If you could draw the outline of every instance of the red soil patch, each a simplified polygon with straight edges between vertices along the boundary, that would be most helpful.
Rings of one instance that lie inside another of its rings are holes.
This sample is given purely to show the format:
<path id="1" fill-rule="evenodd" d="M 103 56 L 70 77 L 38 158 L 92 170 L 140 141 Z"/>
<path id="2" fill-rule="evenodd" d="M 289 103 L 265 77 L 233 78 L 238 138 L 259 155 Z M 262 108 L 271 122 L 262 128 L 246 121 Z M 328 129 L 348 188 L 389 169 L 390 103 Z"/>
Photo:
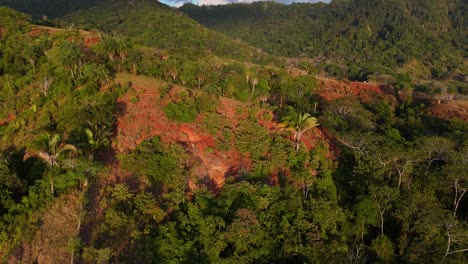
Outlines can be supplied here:
<path id="1" fill-rule="evenodd" d="M 84 44 L 86 47 L 90 47 L 96 44 L 100 43 L 101 39 L 99 36 L 87 36 L 83 38 Z"/>
<path id="2" fill-rule="evenodd" d="M 364 101 L 369 101 L 376 96 L 381 96 L 385 94 L 381 86 L 374 83 L 350 82 L 345 82 L 329 79 L 321 79 L 319 82 L 319 87 L 318 94 L 323 98 L 328 101 L 350 96 L 355 96 Z"/>
<path id="3" fill-rule="evenodd" d="M 249 107 L 248 105 L 232 99 L 224 98 L 220 98 L 218 107 L 217 108 L 217 112 L 222 115 L 229 119 L 230 123 L 234 126 L 238 125 L 239 120 L 248 118 L 248 111 L 247 111 Z"/>
<path id="4" fill-rule="evenodd" d="M 45 33 L 49 35 L 49 36 L 54 35 L 62 31 L 64 31 L 64 29 L 44 26 L 36 26 L 28 33 L 27 34 L 33 37 L 37 37 Z M 82 30 L 79 30 L 80 34 L 80 38 L 82 39 L 84 44 L 86 47 L 90 47 L 100 42 L 101 38 L 96 34 L 94 34 L 90 32 Z"/>
<path id="5" fill-rule="evenodd" d="M 136 148 L 137 145 L 148 139 L 158 135 L 163 143 L 177 142 L 184 144 L 194 157 L 197 162 L 196 166 L 193 170 L 197 179 L 191 179 L 189 186 L 191 189 L 196 188 L 196 182 L 200 179 L 212 181 L 212 184 L 218 187 L 222 186 L 226 174 L 241 167 L 241 165 L 244 161 L 239 153 L 233 152 L 221 152 L 215 150 L 215 138 L 196 125 L 198 123 L 178 123 L 168 119 L 162 110 L 169 100 L 160 100 L 158 86 L 167 85 L 154 80 L 153 84 L 149 79 L 141 80 L 136 77 L 131 80 L 134 93 L 131 92 L 119 98 L 118 101 L 122 107 L 123 115 L 117 118 L 117 134 L 115 148 L 117 152 L 128 152 Z M 234 107 L 225 108 L 227 116 L 234 119 L 238 117 Z M 175 97 L 182 88 L 176 87 L 169 93 L 170 97 Z M 227 99 L 221 104 L 221 108 L 236 104 Z M 197 120 L 201 119 L 200 115 Z"/>
<path id="6" fill-rule="evenodd" d="M 468 120 L 468 101 L 458 100 L 454 100 L 456 101 L 451 101 L 446 103 L 438 104 L 437 103 L 433 104 L 429 110 L 430 115 L 438 118 L 447 120 L 454 119 L 458 119 L 467 122 Z"/>
<path id="7" fill-rule="evenodd" d="M 13 114 L 11 114 L 7 119 L 1 120 L 0 118 L 0 126 L 6 125 L 7 124 L 10 122 L 14 121 L 16 118 L 17 117 Z"/>
<path id="8" fill-rule="evenodd" d="M 115 142 L 113 147 L 117 153 L 125 153 L 134 150 L 139 143 L 158 135 L 163 143 L 175 142 L 183 144 L 193 157 L 194 163 L 192 170 L 192 176 L 189 182 L 189 190 L 197 188 L 198 182 L 210 186 L 216 189 L 222 186 L 227 175 L 236 175 L 240 172 L 250 170 L 251 162 L 248 155 L 244 155 L 233 149 L 229 151 L 219 151 L 216 146 L 216 139 L 200 126 L 203 116 L 199 115 L 194 123 L 179 123 L 168 119 L 163 111 L 164 107 L 171 100 L 177 100 L 180 91 L 185 89 L 174 85 L 168 96 L 161 101 L 158 87 L 169 85 L 151 78 L 129 75 L 119 75 L 116 82 L 126 83 L 129 79 L 132 83 L 132 90 L 118 99 L 121 109 L 121 113 L 117 120 L 117 133 Z M 233 127 L 237 126 L 239 120 L 248 118 L 248 104 L 225 98 L 221 98 L 217 107 L 217 112 L 227 118 Z M 259 123 L 271 132 L 278 131 L 278 123 L 273 120 L 274 115 L 271 110 L 261 109 L 257 114 Z M 331 141 L 318 128 L 304 134 L 302 139 L 307 149 L 313 148 L 320 141 Z M 119 174 L 123 178 L 130 177 L 116 167 L 110 170 L 114 176 L 113 181 L 121 181 Z"/>
<path id="9" fill-rule="evenodd" d="M 270 132 L 278 130 L 278 123 L 273 120 L 274 115 L 272 110 L 262 109 L 258 111 L 257 116 L 258 123 L 262 126 L 269 130 Z"/>

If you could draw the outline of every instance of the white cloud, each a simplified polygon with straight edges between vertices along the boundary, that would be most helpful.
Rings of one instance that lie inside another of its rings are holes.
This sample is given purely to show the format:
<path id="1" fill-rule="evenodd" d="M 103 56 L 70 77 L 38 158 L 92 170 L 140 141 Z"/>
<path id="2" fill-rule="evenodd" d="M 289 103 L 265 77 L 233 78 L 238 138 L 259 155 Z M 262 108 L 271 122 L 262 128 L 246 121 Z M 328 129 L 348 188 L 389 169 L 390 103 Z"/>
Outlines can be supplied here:
<path id="1" fill-rule="evenodd" d="M 160 2 L 164 3 L 171 6 L 178 7 L 179 7 L 186 3 L 192 3 L 198 5 L 220 5 L 234 3 L 250 3 L 258 1 L 266 1 L 264 0 L 160 0 Z M 321 2 L 328 3 L 332 1 L 330 0 L 274 0 L 274 1 L 286 4 L 290 4 L 295 2 L 300 3 L 312 3 Z"/>
<path id="2" fill-rule="evenodd" d="M 221 5 L 228 4 L 231 2 L 227 0 L 199 0 L 198 3 L 198 5 Z"/>

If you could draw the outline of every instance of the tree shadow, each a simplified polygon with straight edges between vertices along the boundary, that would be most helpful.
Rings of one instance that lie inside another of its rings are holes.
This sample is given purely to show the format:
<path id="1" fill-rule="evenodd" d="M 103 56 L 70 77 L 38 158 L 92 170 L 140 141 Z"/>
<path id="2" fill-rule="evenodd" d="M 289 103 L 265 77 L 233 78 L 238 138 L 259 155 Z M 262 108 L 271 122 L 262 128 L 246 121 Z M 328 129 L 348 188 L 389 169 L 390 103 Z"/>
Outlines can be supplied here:
<path id="1" fill-rule="evenodd" d="M 221 187 L 210 177 L 207 175 L 206 175 L 203 177 L 198 179 L 197 184 L 200 185 L 206 186 L 209 191 L 215 194 L 217 194 L 221 191 Z"/>

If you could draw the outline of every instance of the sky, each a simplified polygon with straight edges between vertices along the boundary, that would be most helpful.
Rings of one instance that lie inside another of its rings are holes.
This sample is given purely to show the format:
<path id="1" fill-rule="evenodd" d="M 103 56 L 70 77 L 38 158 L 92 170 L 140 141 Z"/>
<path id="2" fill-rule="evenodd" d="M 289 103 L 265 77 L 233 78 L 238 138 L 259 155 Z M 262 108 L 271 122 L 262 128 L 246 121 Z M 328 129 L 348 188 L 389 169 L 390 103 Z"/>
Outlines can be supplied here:
<path id="1" fill-rule="evenodd" d="M 177 7 L 181 6 L 186 3 L 192 3 L 198 5 L 216 5 L 234 3 L 249 3 L 257 1 L 263 1 L 261 0 L 161 0 L 159 1 L 168 5 Z M 287 4 L 294 3 L 292 2 L 310 3 L 323 2 L 328 3 L 332 0 L 275 0 L 275 1 Z"/>

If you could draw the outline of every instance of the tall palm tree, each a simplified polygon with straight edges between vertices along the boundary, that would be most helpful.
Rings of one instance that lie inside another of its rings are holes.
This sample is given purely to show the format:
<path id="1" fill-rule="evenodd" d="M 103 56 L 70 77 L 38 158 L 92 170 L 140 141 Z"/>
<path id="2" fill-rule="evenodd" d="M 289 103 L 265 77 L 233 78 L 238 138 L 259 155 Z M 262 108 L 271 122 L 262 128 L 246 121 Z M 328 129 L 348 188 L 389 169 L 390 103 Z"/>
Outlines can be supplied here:
<path id="1" fill-rule="evenodd" d="M 295 112 L 283 118 L 283 123 L 279 126 L 293 132 L 293 136 L 295 143 L 295 150 L 298 151 L 300 147 L 301 138 L 304 133 L 309 130 L 313 128 L 318 126 L 319 124 L 316 118 L 311 116 L 308 112 L 304 114 Z"/>
<path id="2" fill-rule="evenodd" d="M 51 178 L 50 180 L 52 196 L 54 193 L 53 172 L 53 168 L 59 167 L 58 160 L 59 155 L 66 151 L 70 151 L 77 152 L 77 150 L 74 146 L 70 144 L 66 144 L 62 143 L 58 134 L 55 134 L 51 136 L 48 134 L 44 134 L 37 140 L 37 147 L 31 150 L 26 151 L 25 155 L 23 156 L 23 160 L 26 160 L 30 158 L 35 157 L 40 159 L 49 166 L 50 174 Z"/>

